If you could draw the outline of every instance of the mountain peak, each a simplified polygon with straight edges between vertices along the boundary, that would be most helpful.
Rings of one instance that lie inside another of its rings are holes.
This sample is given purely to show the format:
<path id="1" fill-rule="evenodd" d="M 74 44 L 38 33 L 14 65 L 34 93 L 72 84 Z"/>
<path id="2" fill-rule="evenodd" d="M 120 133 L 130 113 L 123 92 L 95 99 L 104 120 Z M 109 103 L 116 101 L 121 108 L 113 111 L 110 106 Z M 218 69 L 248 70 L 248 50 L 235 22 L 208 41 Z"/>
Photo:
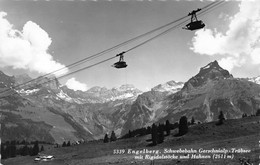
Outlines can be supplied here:
<path id="1" fill-rule="evenodd" d="M 165 83 L 161 84 L 158 85 L 151 89 L 154 91 L 165 92 L 167 92 L 174 93 L 178 91 L 183 87 L 183 83 L 181 82 L 177 82 L 173 80 L 171 81 L 169 81 Z"/>
<path id="2" fill-rule="evenodd" d="M 211 62 L 205 66 L 201 68 L 200 69 L 199 73 L 193 77 L 187 82 L 186 82 L 184 86 L 187 87 L 189 84 L 193 86 L 194 87 L 200 86 L 209 81 L 210 80 L 216 80 L 220 79 L 233 78 L 232 74 L 231 74 L 226 70 L 219 66 L 218 62 L 216 60 L 212 62 Z"/>
<path id="3" fill-rule="evenodd" d="M 216 60 L 212 62 L 211 62 L 205 66 L 199 69 L 201 70 L 210 69 L 214 69 L 212 68 L 223 70 L 223 68 L 221 68 Z"/>
<path id="4" fill-rule="evenodd" d="M 200 72 L 196 75 L 197 77 L 200 76 L 209 76 L 208 78 L 212 79 L 219 78 L 228 78 L 233 77 L 228 71 L 219 66 L 218 62 L 216 60 L 212 62 L 211 62 L 205 66 L 201 68 L 200 67 Z"/>

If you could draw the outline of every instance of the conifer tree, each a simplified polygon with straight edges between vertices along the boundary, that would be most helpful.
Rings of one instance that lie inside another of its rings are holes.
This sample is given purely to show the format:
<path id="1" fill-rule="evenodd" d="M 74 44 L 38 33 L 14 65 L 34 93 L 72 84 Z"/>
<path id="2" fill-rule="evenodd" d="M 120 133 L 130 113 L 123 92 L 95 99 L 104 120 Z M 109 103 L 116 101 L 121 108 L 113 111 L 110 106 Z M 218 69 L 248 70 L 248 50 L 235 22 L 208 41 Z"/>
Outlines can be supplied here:
<path id="1" fill-rule="evenodd" d="M 128 135 L 129 139 L 130 138 L 132 137 L 132 133 L 131 130 L 129 130 Z"/>
<path id="2" fill-rule="evenodd" d="M 106 133 L 103 141 L 104 143 L 108 143 L 109 142 L 108 133 L 107 135 Z"/>
<path id="3" fill-rule="evenodd" d="M 187 117 L 186 116 L 182 116 L 179 121 L 179 135 L 183 135 L 187 133 L 188 131 L 188 126 Z"/>
<path id="4" fill-rule="evenodd" d="M 256 116 L 260 116 L 260 109 L 258 109 L 256 113 Z"/>
<path id="5" fill-rule="evenodd" d="M 114 141 L 118 140 L 117 139 L 114 131 L 112 131 L 110 139 L 111 142 Z"/>
<path id="6" fill-rule="evenodd" d="M 146 134 L 151 134 L 151 127 L 149 125 L 146 130 Z"/>
<path id="7" fill-rule="evenodd" d="M 65 140 L 62 145 L 62 147 L 66 147 L 67 146 Z"/>
<path id="8" fill-rule="evenodd" d="M 154 124 L 153 123 L 151 133 L 153 145 L 157 145 L 158 137 L 157 126 Z"/>
<path id="9" fill-rule="evenodd" d="M 34 145 L 32 149 L 32 156 L 34 156 L 38 154 L 39 152 L 39 146 L 38 141 L 35 141 Z"/>
<path id="10" fill-rule="evenodd" d="M 71 145 L 69 140 L 66 145 L 67 147 Z"/>
<path id="11" fill-rule="evenodd" d="M 218 121 L 216 125 L 222 125 L 225 119 L 223 112 L 224 111 L 220 111 L 220 113 L 218 117 Z"/>
<path id="12" fill-rule="evenodd" d="M 170 135 L 170 132 L 171 128 L 169 120 L 166 120 L 165 126 L 166 134 L 169 135 Z"/>

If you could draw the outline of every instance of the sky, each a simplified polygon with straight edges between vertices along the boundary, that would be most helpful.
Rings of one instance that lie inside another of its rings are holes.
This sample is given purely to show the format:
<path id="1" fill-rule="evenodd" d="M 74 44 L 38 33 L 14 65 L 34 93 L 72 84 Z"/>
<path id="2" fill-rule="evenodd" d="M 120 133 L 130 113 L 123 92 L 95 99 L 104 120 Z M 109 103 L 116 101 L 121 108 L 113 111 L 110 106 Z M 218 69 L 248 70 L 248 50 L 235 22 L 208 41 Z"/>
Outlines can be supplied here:
<path id="1" fill-rule="evenodd" d="M 57 76 L 91 65 L 114 56 L 137 45 L 151 36 L 139 40 L 87 62 L 75 68 L 66 68 L 67 65 L 105 50 L 130 39 L 185 16 L 193 10 L 204 7 L 213 1 L 204 1 L 146 0 L 126 1 L 113 0 L 109 1 L 103 0 L 92 1 L 88 0 L 0 0 L 0 70 L 10 75 L 14 75 L 26 73 L 34 78 L 64 67 L 63 72 L 56 75 Z M 110 66 L 120 59 L 115 58 L 111 60 L 74 74 L 70 75 L 59 80 L 63 84 L 72 89 L 85 91 L 90 88 L 96 86 L 111 88 L 120 86 L 124 84 L 132 84 L 140 90 L 146 91 L 159 84 L 172 80 L 185 82 L 190 78 L 198 73 L 200 68 L 215 60 L 225 69 L 229 70 L 234 77 L 255 77 L 260 75 L 260 1 L 229 1 L 204 15 L 197 17 L 206 24 L 205 28 L 197 31 L 187 31 L 180 27 L 156 39 L 126 53 L 124 58 L 128 65 L 127 69 L 117 69 Z"/>

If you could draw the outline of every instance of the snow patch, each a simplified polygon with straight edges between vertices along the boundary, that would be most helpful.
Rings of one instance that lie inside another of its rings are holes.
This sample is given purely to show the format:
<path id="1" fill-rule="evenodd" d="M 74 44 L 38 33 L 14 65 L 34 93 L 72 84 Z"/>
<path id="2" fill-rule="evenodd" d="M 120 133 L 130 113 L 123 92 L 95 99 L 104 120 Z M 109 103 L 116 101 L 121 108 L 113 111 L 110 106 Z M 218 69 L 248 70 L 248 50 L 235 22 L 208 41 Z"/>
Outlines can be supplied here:
<path id="1" fill-rule="evenodd" d="M 109 98 L 110 101 L 121 100 L 133 97 L 136 96 L 132 93 L 126 93 L 115 97 L 112 97 L 110 100 Z"/>
<path id="2" fill-rule="evenodd" d="M 260 75 L 259 77 L 249 78 L 248 81 L 255 82 L 253 83 L 260 84 Z"/>
<path id="3" fill-rule="evenodd" d="M 213 114 L 210 110 L 209 99 L 206 97 L 203 104 L 206 105 L 206 109 L 205 107 L 206 113 L 206 117 L 207 115 L 206 121 L 209 122 L 213 121 Z"/>
<path id="4" fill-rule="evenodd" d="M 234 108 L 234 105 L 232 101 L 230 99 L 230 103 Z"/>
<path id="5" fill-rule="evenodd" d="M 83 104 L 84 102 L 84 100 L 80 98 L 72 98 L 65 93 L 64 94 L 63 90 L 59 90 L 61 91 L 57 94 L 58 98 L 64 100 L 68 102 L 73 102 L 79 104 Z"/>
<path id="6" fill-rule="evenodd" d="M 160 92 L 168 92 L 172 94 L 177 92 L 182 88 L 183 88 L 184 83 L 183 85 L 183 83 L 177 83 L 173 84 L 170 82 L 162 84 L 161 84 L 153 88 L 152 90 Z"/>
<path id="7" fill-rule="evenodd" d="M 73 99 L 70 97 L 65 93 L 61 90 L 60 91 L 57 95 L 58 97 L 65 100 L 66 101 L 70 101 Z"/>
<path id="8" fill-rule="evenodd" d="M 207 66 L 200 68 L 202 69 L 206 69 L 210 68 L 211 64 L 210 64 L 206 65 Z"/>
<path id="9" fill-rule="evenodd" d="M 93 135 L 93 134 L 87 127 L 83 126 L 85 130 L 89 132 L 89 133 Z"/>
<path id="10" fill-rule="evenodd" d="M 21 89 L 19 92 L 19 90 L 15 92 L 17 92 L 23 94 L 24 94 L 28 95 L 39 91 L 41 89 L 37 89 L 27 90 Z"/>

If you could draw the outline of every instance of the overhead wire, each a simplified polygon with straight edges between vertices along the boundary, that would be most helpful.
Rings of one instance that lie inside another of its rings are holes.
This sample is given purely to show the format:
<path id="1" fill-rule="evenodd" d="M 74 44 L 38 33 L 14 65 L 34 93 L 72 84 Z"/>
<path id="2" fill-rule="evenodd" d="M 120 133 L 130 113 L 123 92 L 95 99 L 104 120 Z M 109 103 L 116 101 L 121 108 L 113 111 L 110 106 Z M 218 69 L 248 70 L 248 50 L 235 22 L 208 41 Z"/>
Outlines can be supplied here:
<path id="1" fill-rule="evenodd" d="M 188 21 L 189 20 L 186 20 L 184 21 L 169 29 L 168 29 L 165 31 L 151 38 L 140 44 L 139 44 L 136 46 L 126 51 L 127 52 L 128 52 L 147 43 L 148 42 L 152 41 L 153 39 L 157 38 L 162 35 L 166 34 L 174 29 L 178 27 L 184 23 Z M 67 76 L 78 72 L 92 67 L 107 61 L 112 59 L 116 57 L 111 57 L 113 58 L 109 58 L 100 62 L 94 64 L 80 69 L 73 72 L 71 72 L 67 74 L 57 77 L 57 79 L 59 79 Z M 207 11 L 216 6 L 220 4 L 221 2 L 213 6 L 206 10 Z M 206 5 L 208 6 L 212 5 L 212 2 L 210 5 Z M 48 80 L 47 82 L 43 82 L 45 83 L 49 82 Z M 203 13 L 202 11 L 200 14 Z M 1 91 L 0 95 L 2 93 Z M 52 79 L 53 80 L 56 78 Z M 10 90 L 12 89 L 7 89 Z M 27 81 L 26 83 L 28 83 Z"/>
<path id="2" fill-rule="evenodd" d="M 149 39 L 144 41 L 144 42 L 141 43 L 123 52 L 125 52 L 125 53 L 133 50 L 153 40 L 161 36 L 166 34 L 179 27 L 188 21 L 190 21 L 190 19 L 186 19 L 186 20 L 166 30 L 161 33 L 160 33 Z M 198 15 L 204 15 L 207 13 L 204 13 L 215 7 L 221 4 L 223 4 L 223 1 L 220 1 L 220 2 L 206 10 L 198 13 Z"/>
<path id="3" fill-rule="evenodd" d="M 111 48 L 105 50 L 101 52 L 76 62 L 69 65 L 67 65 L 67 67 L 71 67 L 80 63 L 82 63 L 88 59 L 95 58 L 96 56 L 98 57 L 108 51 L 112 51 L 112 49 L 116 49 L 115 48 L 130 42 L 133 40 L 136 40 L 138 37 L 138 39 L 146 35 L 151 33 L 168 26 L 171 24 L 175 23 L 187 17 L 188 16 L 186 16 L 172 22 L 165 25 L 143 34 L 133 38 L 129 40 L 115 46 Z M 186 20 L 164 31 L 145 41 L 125 51 L 125 52 L 129 52 L 157 38 L 168 33 L 176 28 L 181 26 L 182 25 L 186 22 L 190 20 L 191 19 L 186 19 Z M 96 63 L 82 68 L 72 72 L 67 73 L 58 77 L 52 79 L 39 84 L 44 84 L 54 80 L 57 79 L 63 78 L 72 74 L 74 74 L 83 70 L 85 70 L 95 66 L 113 59 L 117 57 L 118 56 L 114 56 L 112 57 L 111 57 Z M 214 2 L 202 8 L 202 9 L 206 9 L 198 13 L 198 15 L 204 15 L 217 6 L 221 5 L 223 1 L 217 2 L 219 3 Z M 30 82 L 38 80 L 40 78 L 35 78 L 37 79 L 34 79 L 22 84 L 18 84 L 18 85 L 12 88 L 13 89 L 14 89 L 23 85 L 30 83 Z M 43 78 L 56 72 L 62 70 L 62 68 L 55 71 L 54 71 L 42 76 L 39 77 L 42 78 Z M 12 89 L 9 88 L 8 90 L 0 92 L 0 94 Z"/>
<path id="4" fill-rule="evenodd" d="M 94 54 L 90 56 L 63 67 L 46 74 L 38 77 L 34 79 L 28 81 L 24 83 L 16 85 L 16 86 L 12 88 L 15 88 L 20 87 L 36 80 L 38 80 L 56 73 L 61 71 L 67 69 L 74 67 L 86 62 L 94 59 L 112 51 L 121 47 L 132 42 L 150 34 L 154 33 L 155 32 L 171 25 L 179 21 L 180 21 L 185 18 L 189 16 L 187 15 L 178 19 L 168 23 L 164 25 L 147 32 L 130 39 L 122 43 L 116 45 L 112 47 L 95 54 Z M 215 1 L 207 5 L 200 9 L 205 9 L 218 2 Z"/>
<path id="5" fill-rule="evenodd" d="M 122 43 L 116 45 L 108 49 L 104 50 L 100 52 L 90 56 L 78 61 L 64 67 L 50 73 L 47 74 L 52 74 L 63 69 L 70 68 L 74 66 L 76 66 L 85 62 L 85 60 L 88 60 L 99 56 L 112 51 L 115 49 L 116 49 L 130 43 L 141 38 L 157 31 L 173 24 L 179 21 L 180 21 L 185 18 L 189 16 L 187 15 L 178 19 L 168 23 L 162 26 L 156 28 L 147 32 L 130 39 Z M 215 1 L 203 7 L 202 9 L 205 9 L 218 2 Z"/>
<path id="6" fill-rule="evenodd" d="M 41 79 L 43 78 L 51 75 L 62 71 L 63 70 L 77 66 L 88 61 L 90 61 L 94 59 L 112 51 L 132 42 L 150 34 L 166 27 L 183 19 L 187 17 L 186 15 L 185 17 L 183 17 L 171 22 L 159 27 L 148 32 L 142 34 L 126 41 L 122 43 L 116 45 L 110 48 L 104 50 L 98 53 L 92 55 L 80 60 L 53 71 L 46 74 L 38 77 L 38 78 L 30 80 L 30 81 L 20 84 L 14 87 L 15 88 L 25 85 L 36 80 Z"/>

